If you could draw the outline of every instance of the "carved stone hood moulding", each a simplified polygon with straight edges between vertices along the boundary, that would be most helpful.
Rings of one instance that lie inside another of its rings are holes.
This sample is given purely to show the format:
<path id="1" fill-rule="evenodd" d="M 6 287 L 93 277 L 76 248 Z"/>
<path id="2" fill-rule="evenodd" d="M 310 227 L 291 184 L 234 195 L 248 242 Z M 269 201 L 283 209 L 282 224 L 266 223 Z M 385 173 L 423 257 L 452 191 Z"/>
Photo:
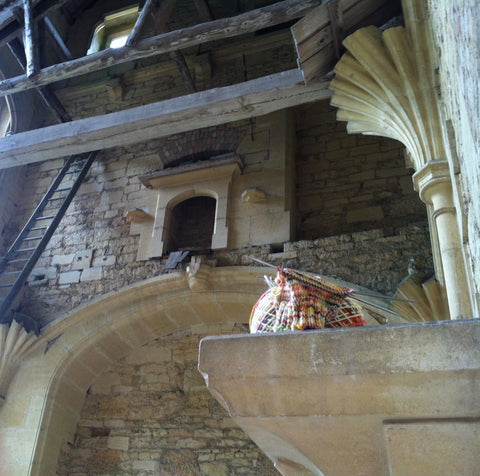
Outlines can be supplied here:
<path id="1" fill-rule="evenodd" d="M 214 231 L 212 238 L 212 249 L 219 249 L 227 247 L 228 241 L 228 235 L 227 212 L 231 181 L 235 173 L 240 174 L 243 168 L 242 160 L 234 153 L 229 155 L 168 169 L 164 169 L 140 176 L 140 180 L 146 187 L 156 191 L 156 205 L 148 208 L 154 210 L 154 214 L 148 212 L 149 218 L 139 223 L 132 223 L 131 234 L 140 234 L 140 243 L 137 255 L 138 261 L 162 256 L 166 251 L 166 244 L 169 228 L 170 215 L 174 206 L 187 199 L 198 196 L 209 196 L 216 200 Z"/>

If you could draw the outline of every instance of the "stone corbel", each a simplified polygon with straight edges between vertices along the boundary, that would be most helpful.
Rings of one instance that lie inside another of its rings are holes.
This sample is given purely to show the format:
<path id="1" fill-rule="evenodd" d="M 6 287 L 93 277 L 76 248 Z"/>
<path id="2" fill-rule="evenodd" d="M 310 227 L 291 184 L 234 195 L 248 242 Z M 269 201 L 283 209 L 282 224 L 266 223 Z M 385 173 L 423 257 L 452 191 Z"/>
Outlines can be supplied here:
<path id="1" fill-rule="evenodd" d="M 147 220 L 150 216 L 145 209 L 136 207 L 138 208 L 133 208 L 126 211 L 125 216 L 126 220 L 131 223 L 141 223 Z"/>
<path id="2" fill-rule="evenodd" d="M 211 261 L 207 262 L 200 256 L 192 256 L 191 261 L 186 270 L 187 278 L 190 289 L 194 292 L 201 292 L 208 291 L 211 287 L 211 280 L 212 272 L 215 262 Z"/>

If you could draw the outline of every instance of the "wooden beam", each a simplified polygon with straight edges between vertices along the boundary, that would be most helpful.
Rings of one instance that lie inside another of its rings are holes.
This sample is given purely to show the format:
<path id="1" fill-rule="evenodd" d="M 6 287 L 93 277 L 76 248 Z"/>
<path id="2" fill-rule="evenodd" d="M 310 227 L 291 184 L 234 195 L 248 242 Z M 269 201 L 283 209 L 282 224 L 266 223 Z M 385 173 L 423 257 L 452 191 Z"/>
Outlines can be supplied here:
<path id="1" fill-rule="evenodd" d="M 343 40 L 342 33 L 343 28 L 342 27 L 342 12 L 339 5 L 338 0 L 332 0 L 327 3 L 330 23 L 336 59 L 340 59 L 341 55 L 343 54 L 342 45 L 341 45 Z"/>
<path id="2" fill-rule="evenodd" d="M 143 38 L 165 32 L 168 20 L 176 4 L 176 0 L 163 0 L 159 6 L 159 0 L 147 0 L 140 14 L 134 27 L 130 33 L 125 46 L 135 46 L 141 38 Z"/>
<path id="3" fill-rule="evenodd" d="M 15 11 L 17 7 L 14 7 L 10 10 L 4 10 L 0 16 L 0 46 L 4 45 L 22 33 L 23 25 L 23 19 L 18 19 Z M 50 12 L 59 8 L 69 0 L 39 0 L 33 7 L 33 18 L 37 21 L 49 14 Z"/>
<path id="4" fill-rule="evenodd" d="M 50 19 L 48 17 L 44 17 L 44 22 L 46 26 L 48 31 L 54 40 L 65 60 L 70 60 L 74 58 L 70 50 L 66 45 L 61 36 Z"/>
<path id="5" fill-rule="evenodd" d="M 71 121 L 71 118 L 54 93 L 50 90 L 48 86 L 34 88 L 37 92 L 54 117 L 59 123 Z M 7 44 L 7 46 L 21 68 L 24 70 L 26 69 L 26 61 L 24 49 L 19 39 L 15 38 Z"/>
<path id="6" fill-rule="evenodd" d="M 0 139 L 0 169 L 96 150 L 142 142 L 196 129 L 264 115 L 274 111 L 331 97 L 329 82 L 318 82 L 305 85 L 301 71 L 296 69 L 260 78 L 236 85 L 213 89 L 105 115 L 83 119 L 17 134 Z"/>
<path id="7" fill-rule="evenodd" d="M 184 55 L 179 51 L 175 51 L 170 53 L 171 58 L 174 60 L 180 73 L 182 77 L 188 93 L 192 93 L 197 91 L 196 85 L 186 62 Z"/>
<path id="8" fill-rule="evenodd" d="M 157 7 L 158 0 L 147 0 L 140 14 L 138 19 L 127 40 L 126 46 L 135 46 L 141 38 L 148 36 L 148 32 L 155 34 L 159 34 L 166 31 L 168 19 L 169 19 L 177 0 L 163 0 L 158 10 Z M 176 64 L 183 79 L 188 93 L 196 92 L 195 84 L 183 54 L 179 50 L 170 52 L 170 56 Z M 147 20 L 155 19 L 154 25 L 150 20 L 150 27 Z"/>
<path id="9" fill-rule="evenodd" d="M 37 40 L 38 42 L 37 25 L 34 20 L 31 0 L 23 0 L 24 18 L 24 41 L 26 61 L 26 76 L 29 77 L 35 74 L 39 70 L 38 47 Z"/>
<path id="10" fill-rule="evenodd" d="M 136 47 L 124 47 L 116 49 L 108 49 L 87 56 L 44 68 L 33 77 L 28 77 L 24 75 L 6 79 L 0 82 L 0 96 L 11 94 L 102 69 L 119 64 L 174 51 L 207 42 L 241 35 L 286 22 L 303 16 L 319 4 L 319 0 L 285 0 L 269 6 L 250 11 L 237 16 L 213 21 L 187 28 L 166 33 L 150 38 L 139 41 Z"/>
<path id="11" fill-rule="evenodd" d="M 157 0 L 147 0 L 143 7 L 138 18 L 127 39 L 125 46 L 134 46 L 137 42 L 145 28 L 145 26 L 154 13 L 156 5 Z"/>

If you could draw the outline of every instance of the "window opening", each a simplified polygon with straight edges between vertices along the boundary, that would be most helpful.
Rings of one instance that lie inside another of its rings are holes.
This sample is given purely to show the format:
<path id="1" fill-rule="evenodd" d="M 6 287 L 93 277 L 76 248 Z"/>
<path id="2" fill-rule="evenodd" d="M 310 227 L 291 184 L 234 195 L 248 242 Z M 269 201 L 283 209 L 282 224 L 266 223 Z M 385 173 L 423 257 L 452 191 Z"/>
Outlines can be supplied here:
<path id="1" fill-rule="evenodd" d="M 216 199 L 206 196 L 197 196 L 183 201 L 177 204 L 171 211 L 167 251 L 196 250 L 210 250 L 212 245 L 212 236 L 214 231 L 216 208 Z"/>
<path id="2" fill-rule="evenodd" d="M 109 48 L 118 48 L 124 46 L 136 22 L 139 15 L 139 8 L 137 4 L 126 9 L 105 15 L 103 21 L 95 28 L 90 47 L 86 54 L 91 54 Z"/>

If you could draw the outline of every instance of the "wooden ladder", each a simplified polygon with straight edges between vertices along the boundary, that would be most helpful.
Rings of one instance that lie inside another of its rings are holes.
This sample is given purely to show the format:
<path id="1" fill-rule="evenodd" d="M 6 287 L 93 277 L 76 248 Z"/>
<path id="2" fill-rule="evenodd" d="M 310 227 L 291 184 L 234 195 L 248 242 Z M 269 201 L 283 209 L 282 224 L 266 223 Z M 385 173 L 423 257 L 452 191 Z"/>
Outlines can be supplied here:
<path id="1" fill-rule="evenodd" d="M 90 154 L 76 155 L 67 159 L 63 167 L 24 227 L 5 255 L 0 259 L 0 324 L 10 324 L 14 316 L 12 307 L 33 268 L 43 252 L 79 188 L 98 152 L 91 152 Z"/>

